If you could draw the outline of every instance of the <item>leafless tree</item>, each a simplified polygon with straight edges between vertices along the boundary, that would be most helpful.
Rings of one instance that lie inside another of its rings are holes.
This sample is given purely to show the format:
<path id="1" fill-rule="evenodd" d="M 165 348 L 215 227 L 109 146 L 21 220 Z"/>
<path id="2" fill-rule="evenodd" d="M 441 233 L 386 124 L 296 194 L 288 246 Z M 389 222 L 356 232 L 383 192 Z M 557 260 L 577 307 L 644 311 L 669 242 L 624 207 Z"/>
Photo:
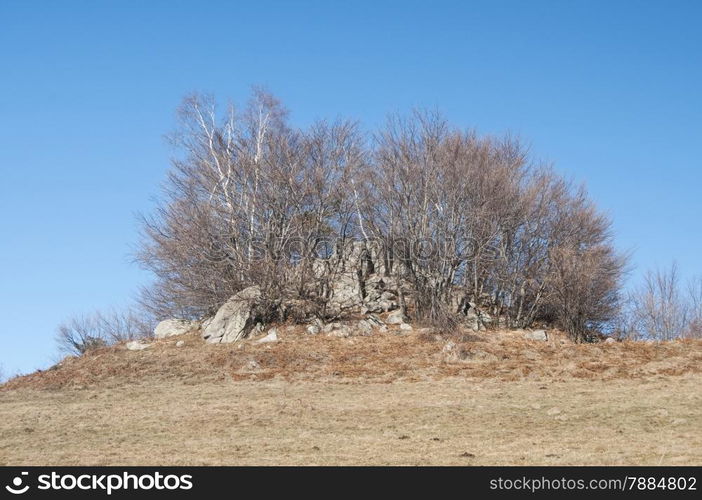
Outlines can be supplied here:
<path id="1" fill-rule="evenodd" d="M 150 336 L 153 329 L 153 323 L 142 314 L 138 313 L 134 310 L 129 309 L 125 311 L 95 312 L 90 314 L 78 315 L 73 317 L 58 326 L 56 338 L 60 351 L 72 355 L 81 355 L 90 350 L 109 345 L 117 342 Z"/>
<path id="2" fill-rule="evenodd" d="M 467 301 L 489 307 L 510 326 L 525 326 L 549 314 L 558 321 L 578 340 L 586 339 L 587 330 L 601 327 L 615 315 L 619 304 L 618 292 L 626 258 L 614 252 L 609 231 L 609 221 L 595 209 L 583 189 L 575 189 L 545 166 L 531 163 L 527 150 L 518 140 L 508 136 L 501 139 L 479 137 L 473 132 L 462 132 L 450 127 L 442 117 L 433 113 L 416 113 L 408 118 L 393 118 L 378 136 L 373 181 L 375 188 L 368 224 L 377 236 L 384 240 L 400 271 L 412 285 L 415 315 L 433 320 L 447 315 L 457 294 L 465 293 Z M 416 250 L 422 243 L 430 243 L 434 250 L 432 258 L 424 259 Z"/>
<path id="3" fill-rule="evenodd" d="M 250 102 L 240 113 L 233 105 L 220 114 L 211 96 L 189 96 L 179 110 L 180 126 L 172 138 L 178 152 L 156 213 L 144 219 L 144 240 L 137 259 L 156 276 L 154 284 L 143 292 L 143 304 L 157 316 L 202 317 L 213 313 L 231 295 L 250 285 L 260 286 L 273 311 L 284 301 L 302 303 L 317 315 L 333 314 L 328 307 L 336 293 L 333 284 L 343 272 L 376 272 L 397 283 L 400 303 L 418 318 L 433 322 L 459 320 L 470 306 L 487 311 L 508 326 L 525 326 L 544 319 L 560 322 L 578 340 L 610 320 L 618 306 L 619 283 L 625 261 L 613 248 L 607 219 L 598 212 L 582 189 L 576 189 L 546 166 L 532 160 L 527 149 L 516 137 L 482 137 L 473 131 L 458 130 L 436 112 L 416 112 L 408 116 L 395 116 L 369 141 L 351 121 L 319 122 L 304 130 L 290 127 L 284 107 L 270 94 L 256 89 Z M 348 270 L 344 252 L 357 252 L 359 245 L 379 260 L 371 265 Z M 327 245 L 323 260 L 310 250 L 321 246 Z"/>
<path id="4" fill-rule="evenodd" d="M 253 99 L 240 115 L 231 105 L 220 120 L 214 101 L 210 97 L 193 96 L 186 99 L 179 113 L 182 125 L 172 139 L 183 156 L 176 160 L 165 189 L 162 202 L 154 216 L 144 219 L 144 245 L 136 258 L 157 277 L 155 285 L 145 290 L 142 302 L 158 316 L 196 317 L 212 313 L 231 295 L 250 285 L 259 285 L 273 305 L 284 296 L 306 298 L 323 308 L 327 275 L 319 276 L 312 272 L 312 260 L 303 258 L 323 240 L 343 241 L 356 236 L 355 200 L 347 193 L 365 159 L 356 125 L 350 122 L 316 123 L 308 131 L 292 130 L 286 123 L 287 112 L 273 96 L 256 89 Z"/>
<path id="5" fill-rule="evenodd" d="M 81 355 L 93 349 L 106 346 L 108 341 L 102 337 L 98 318 L 94 315 L 83 315 L 76 316 L 58 326 L 56 341 L 61 351 L 71 355 Z"/>
<path id="6" fill-rule="evenodd" d="M 626 335 L 630 337 L 663 340 L 670 340 L 683 337 L 702 337 L 702 278 L 697 278 L 690 281 L 686 290 L 682 287 L 678 265 L 674 263 L 667 269 L 658 269 L 646 272 L 642 285 L 635 289 L 629 296 L 628 319 L 629 326 Z"/>

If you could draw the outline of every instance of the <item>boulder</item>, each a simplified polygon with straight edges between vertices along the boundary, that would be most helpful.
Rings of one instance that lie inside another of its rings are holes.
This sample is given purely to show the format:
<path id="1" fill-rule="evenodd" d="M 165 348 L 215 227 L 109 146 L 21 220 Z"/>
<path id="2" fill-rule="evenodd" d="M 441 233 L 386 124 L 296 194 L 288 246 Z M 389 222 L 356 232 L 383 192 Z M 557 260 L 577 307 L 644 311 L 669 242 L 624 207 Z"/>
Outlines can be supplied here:
<path id="1" fill-rule="evenodd" d="M 378 304 L 380 308 L 381 308 L 383 312 L 388 312 L 396 309 L 400 306 L 394 301 L 381 300 Z"/>
<path id="2" fill-rule="evenodd" d="M 329 333 L 335 329 L 339 328 L 342 324 L 338 322 L 333 322 L 323 326 L 322 331 L 325 333 Z"/>
<path id="3" fill-rule="evenodd" d="M 150 345 L 152 344 L 147 344 L 142 342 L 138 340 L 133 340 L 135 341 L 130 341 L 126 343 L 126 348 L 129 350 L 138 351 L 146 349 L 152 346 Z"/>
<path id="4" fill-rule="evenodd" d="M 256 318 L 255 309 L 261 298 L 261 292 L 259 286 L 251 286 L 239 292 L 230 298 L 217 312 L 215 316 L 203 332 L 203 338 L 209 343 L 228 343 L 237 341 L 247 337 L 256 324 Z"/>
<path id="5" fill-rule="evenodd" d="M 541 341 L 548 341 L 548 336 L 546 330 L 535 330 L 533 331 L 528 331 L 524 333 L 524 338 L 528 340 Z"/>
<path id="6" fill-rule="evenodd" d="M 372 335 L 373 331 L 373 324 L 369 321 L 364 319 L 359 321 L 357 327 L 359 334 L 363 336 L 367 336 Z"/>
<path id="7" fill-rule="evenodd" d="M 366 319 L 367 321 L 376 326 L 383 326 L 386 324 L 375 314 L 369 314 Z"/>
<path id="8" fill-rule="evenodd" d="M 183 347 L 185 344 L 186 343 L 182 340 L 181 340 L 177 342 L 176 343 L 176 347 Z"/>
<path id="9" fill-rule="evenodd" d="M 401 310 L 396 310 L 388 315 L 385 321 L 386 324 L 398 324 L 405 323 L 408 319 L 402 312 Z"/>
<path id="10" fill-rule="evenodd" d="M 154 337 L 158 339 L 181 335 L 200 328 L 200 322 L 181 319 L 168 319 L 160 322 L 156 327 L 154 331 Z"/>
<path id="11" fill-rule="evenodd" d="M 397 302 L 397 294 L 393 291 L 387 289 L 388 283 L 387 278 L 378 274 L 373 274 L 365 278 L 363 283 L 363 287 L 365 294 L 363 299 L 364 303 L 361 309 L 362 314 L 388 312 L 397 309 L 399 306 Z"/>
<path id="12" fill-rule="evenodd" d="M 327 333 L 327 336 L 331 337 L 346 338 L 350 337 L 351 336 L 351 332 L 349 327 L 345 325 L 342 325 L 338 328 L 336 328 Z"/>
<path id="13" fill-rule="evenodd" d="M 409 331 L 413 330 L 413 328 L 410 324 L 406 323 L 401 323 L 399 327 L 401 331 Z"/>
<path id="14" fill-rule="evenodd" d="M 475 306 L 475 304 L 471 302 L 467 302 L 467 308 L 464 313 L 466 317 L 466 322 L 469 328 L 470 328 L 474 331 L 484 330 L 486 325 L 492 322 L 493 318 L 486 312 Z"/>
<path id="15" fill-rule="evenodd" d="M 265 343 L 276 342 L 278 339 L 278 335 L 277 337 L 278 332 L 276 328 L 271 328 L 268 332 L 266 336 L 262 338 L 257 341 L 259 343 Z"/>
<path id="16" fill-rule="evenodd" d="M 608 337 L 604 342 L 608 344 L 616 343 L 616 340 L 614 338 L 610 337 Z"/>
<path id="17" fill-rule="evenodd" d="M 357 276 L 355 272 L 346 272 L 339 275 L 331 284 L 332 292 L 332 296 L 328 306 L 333 312 L 340 312 L 360 307 L 361 303 L 361 287 Z"/>
<path id="18" fill-rule="evenodd" d="M 319 334 L 321 330 L 319 326 L 315 324 L 311 325 L 309 325 L 306 330 L 308 334 L 313 335 Z"/>
<path id="19" fill-rule="evenodd" d="M 333 337 L 338 337 L 345 338 L 350 337 L 351 333 L 349 326 L 345 324 L 338 322 L 333 322 L 324 326 L 323 330 L 328 336 Z"/>
<path id="20" fill-rule="evenodd" d="M 203 331 L 207 329 L 207 328 L 212 322 L 214 318 L 215 317 L 210 317 L 203 320 L 202 321 L 200 325 L 200 329 Z"/>

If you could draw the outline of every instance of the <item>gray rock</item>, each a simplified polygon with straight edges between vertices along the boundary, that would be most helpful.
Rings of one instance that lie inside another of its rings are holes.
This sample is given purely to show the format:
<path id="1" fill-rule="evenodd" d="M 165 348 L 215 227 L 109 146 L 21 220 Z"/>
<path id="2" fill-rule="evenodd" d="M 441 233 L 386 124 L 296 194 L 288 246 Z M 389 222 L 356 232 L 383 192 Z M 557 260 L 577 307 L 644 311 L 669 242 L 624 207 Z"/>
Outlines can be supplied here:
<path id="1" fill-rule="evenodd" d="M 410 331 L 414 329 L 413 328 L 410 324 L 406 323 L 401 323 L 400 326 L 400 330 L 406 331 Z"/>
<path id="2" fill-rule="evenodd" d="M 401 310 L 396 310 L 388 315 L 384 323 L 391 324 L 398 324 L 405 323 L 408 319 L 402 312 Z"/>
<path id="3" fill-rule="evenodd" d="M 326 324 L 321 330 L 325 333 L 329 333 L 334 330 L 337 329 L 341 328 L 341 323 L 337 322 L 331 322 L 333 323 Z"/>
<path id="4" fill-rule="evenodd" d="M 361 306 L 361 287 L 357 276 L 354 270 L 349 270 L 340 274 L 331 284 L 332 291 L 331 298 L 328 305 L 331 310 L 338 312 L 355 308 Z"/>
<path id="5" fill-rule="evenodd" d="M 156 327 L 154 331 L 155 338 L 159 339 L 181 335 L 200 328 L 200 322 L 181 319 L 168 319 L 160 322 Z"/>
<path id="6" fill-rule="evenodd" d="M 477 331 L 484 330 L 486 325 L 492 322 L 493 318 L 487 313 L 476 307 L 474 303 L 468 302 L 469 306 L 465 313 L 466 317 L 466 323 L 473 331 Z"/>
<path id="7" fill-rule="evenodd" d="M 378 326 L 384 326 L 385 324 L 380 317 L 379 317 L 375 314 L 369 314 L 366 320 L 372 324 Z"/>
<path id="8" fill-rule="evenodd" d="M 336 337 L 345 338 L 351 336 L 351 330 L 348 325 L 338 322 L 333 322 L 324 326 L 323 331 L 330 337 Z"/>
<path id="9" fill-rule="evenodd" d="M 398 308 L 398 304 L 394 301 L 382 300 L 378 302 L 378 304 L 379 308 L 384 312 L 388 312 L 394 310 Z"/>
<path id="10" fill-rule="evenodd" d="M 278 332 L 276 328 L 271 328 L 268 332 L 266 336 L 262 338 L 257 341 L 259 343 L 265 343 L 276 342 L 278 339 L 278 335 L 277 337 Z"/>
<path id="11" fill-rule="evenodd" d="M 247 372 L 251 372 L 260 370 L 261 368 L 260 364 L 255 360 L 251 360 L 246 363 L 246 364 L 243 370 L 243 371 Z"/>
<path id="12" fill-rule="evenodd" d="M 306 330 L 308 334 L 313 335 L 320 333 L 320 328 L 318 325 L 314 324 L 313 325 L 309 325 Z"/>
<path id="13" fill-rule="evenodd" d="M 548 336 L 546 330 L 535 330 L 533 331 L 528 331 L 524 333 L 524 338 L 528 340 L 541 341 L 548 341 Z"/>
<path id="14" fill-rule="evenodd" d="M 126 347 L 128 350 L 137 351 L 143 350 L 148 348 L 151 347 L 151 344 L 147 344 L 142 342 L 138 340 L 133 340 L 135 341 L 130 341 L 126 343 Z"/>
<path id="15" fill-rule="evenodd" d="M 210 317 L 205 319 L 201 322 L 200 329 L 203 331 L 207 329 L 207 328 L 212 322 L 214 318 L 215 317 Z"/>
<path id="16" fill-rule="evenodd" d="M 371 335 L 373 331 L 373 324 L 371 323 L 367 320 L 362 320 L 358 322 L 357 328 L 359 332 L 360 335 Z"/>
<path id="17" fill-rule="evenodd" d="M 232 296 L 217 312 L 217 313 L 203 333 L 203 338 L 209 343 L 228 343 L 237 341 L 247 337 L 254 327 L 255 318 L 254 309 L 261 297 L 261 292 L 259 286 L 253 286 L 245 289 Z"/>
<path id="18" fill-rule="evenodd" d="M 382 307 L 379 303 L 375 302 L 369 302 L 371 303 L 364 304 L 360 309 L 361 314 L 376 313 L 383 312 L 383 308 Z"/>
<path id="19" fill-rule="evenodd" d="M 326 335 L 330 337 L 347 338 L 351 336 L 351 333 L 350 328 L 345 325 L 341 325 L 340 327 L 332 330 Z"/>
<path id="20" fill-rule="evenodd" d="M 176 347 L 183 347 L 185 344 L 186 343 L 182 340 L 181 340 L 176 343 Z"/>
<path id="21" fill-rule="evenodd" d="M 492 323 L 494 321 L 493 320 L 492 316 L 485 312 L 481 311 L 478 316 L 479 316 L 480 321 L 484 324 Z"/>
<path id="22" fill-rule="evenodd" d="M 608 344 L 616 343 L 616 340 L 614 338 L 610 337 L 608 337 L 604 342 Z"/>

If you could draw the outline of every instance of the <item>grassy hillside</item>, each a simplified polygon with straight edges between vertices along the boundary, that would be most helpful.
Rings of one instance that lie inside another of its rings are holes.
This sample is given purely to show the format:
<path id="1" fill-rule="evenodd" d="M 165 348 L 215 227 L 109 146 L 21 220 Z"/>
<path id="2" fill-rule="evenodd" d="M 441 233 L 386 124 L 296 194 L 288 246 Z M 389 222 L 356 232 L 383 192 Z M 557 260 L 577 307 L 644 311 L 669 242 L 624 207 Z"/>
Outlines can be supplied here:
<path id="1" fill-rule="evenodd" d="M 486 333 L 441 338 L 425 331 L 402 336 L 390 332 L 369 337 L 333 338 L 303 335 L 298 329 L 280 329 L 280 342 L 260 345 L 253 340 L 234 345 L 207 345 L 194 335 L 158 341 L 144 351 L 127 351 L 123 345 L 102 349 L 80 358 L 70 358 L 49 370 L 14 379 L 0 388 L 0 464 L 98 465 L 102 464 L 702 464 L 702 341 L 576 345 L 556 334 L 547 342 L 526 341 L 514 332 Z M 177 340 L 185 340 L 185 347 L 176 347 Z"/>

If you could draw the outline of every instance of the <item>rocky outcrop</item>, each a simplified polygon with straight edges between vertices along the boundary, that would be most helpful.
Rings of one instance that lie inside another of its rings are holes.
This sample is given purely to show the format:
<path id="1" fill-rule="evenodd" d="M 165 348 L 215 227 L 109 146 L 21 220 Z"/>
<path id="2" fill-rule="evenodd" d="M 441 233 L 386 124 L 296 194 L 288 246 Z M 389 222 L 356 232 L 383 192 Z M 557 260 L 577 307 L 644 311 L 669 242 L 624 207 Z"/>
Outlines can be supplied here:
<path id="1" fill-rule="evenodd" d="M 338 316 L 348 312 L 377 313 L 392 311 L 400 307 L 398 298 L 400 281 L 396 277 L 397 273 L 387 272 L 377 244 L 372 242 L 355 241 L 348 243 L 326 259 L 318 259 L 313 266 L 314 272 L 318 279 L 329 275 L 327 311 L 332 316 Z"/>
<path id="2" fill-rule="evenodd" d="M 160 322 L 156 327 L 154 331 L 154 337 L 158 339 L 181 335 L 199 329 L 201 325 L 200 322 L 180 319 L 168 319 Z"/>
<path id="3" fill-rule="evenodd" d="M 209 343 L 226 343 L 233 342 L 247 337 L 256 324 L 256 309 L 261 299 L 261 289 L 257 286 L 251 286 L 239 292 L 233 296 L 219 309 L 214 317 L 203 331 L 203 338 Z"/>
<path id="4" fill-rule="evenodd" d="M 255 286 L 249 287 L 233 296 L 221 307 L 213 318 L 203 319 L 201 326 L 203 336 L 209 343 L 225 343 L 238 341 L 263 331 L 263 325 L 272 318 L 306 325 L 306 332 L 311 335 L 324 334 L 344 337 L 351 335 L 373 335 L 375 330 L 385 331 L 389 328 L 407 333 L 413 328 L 406 313 L 415 301 L 413 286 L 405 278 L 409 273 L 400 261 L 391 262 L 385 259 L 378 244 L 370 241 L 354 241 L 339 246 L 329 257 L 316 259 L 305 269 L 310 275 L 300 276 L 301 282 L 309 285 L 293 291 L 286 298 L 287 290 L 280 294 L 284 297 L 268 303 L 263 300 L 261 289 Z M 488 312 L 491 298 L 484 295 L 475 300 L 465 287 L 457 287 L 449 292 L 452 311 L 456 316 L 463 316 L 463 323 L 474 330 L 483 330 L 499 318 L 494 319 Z M 158 337 L 176 335 L 193 327 L 183 320 L 169 320 L 159 325 Z M 340 328 L 326 328 L 325 321 L 341 321 L 355 318 L 355 324 Z M 265 302 L 268 314 L 257 314 Z M 377 315 L 384 315 L 384 322 Z M 260 331 L 256 329 L 260 321 Z"/>

